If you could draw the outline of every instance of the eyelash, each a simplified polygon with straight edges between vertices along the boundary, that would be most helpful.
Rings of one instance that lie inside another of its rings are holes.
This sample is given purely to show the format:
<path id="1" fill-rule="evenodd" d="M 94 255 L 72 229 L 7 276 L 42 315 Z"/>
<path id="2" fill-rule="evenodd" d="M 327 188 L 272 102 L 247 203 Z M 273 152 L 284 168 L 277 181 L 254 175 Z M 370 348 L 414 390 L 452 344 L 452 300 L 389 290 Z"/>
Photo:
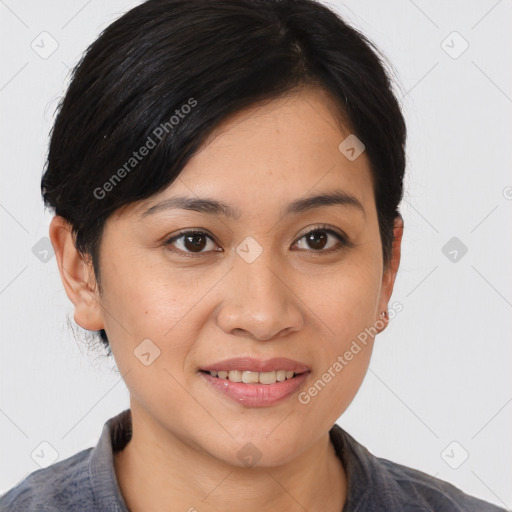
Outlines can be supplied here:
<path id="1" fill-rule="evenodd" d="M 327 227 L 326 225 L 320 225 L 303 234 L 294 244 L 311 234 L 317 232 L 330 234 L 338 239 L 339 245 L 325 250 L 310 250 L 311 252 L 321 254 L 329 254 L 340 250 L 347 247 L 353 247 L 354 244 L 348 240 L 348 238 Z M 188 235 L 198 235 L 205 236 L 215 243 L 215 241 L 207 232 L 196 230 L 186 230 L 177 234 L 166 240 L 163 244 L 164 246 L 168 247 L 171 252 L 178 254 L 181 256 L 194 258 L 206 254 L 211 251 L 198 252 L 196 253 L 184 251 L 180 249 L 176 250 L 170 248 L 175 241 Z M 213 251 L 217 253 L 221 251 Z"/>

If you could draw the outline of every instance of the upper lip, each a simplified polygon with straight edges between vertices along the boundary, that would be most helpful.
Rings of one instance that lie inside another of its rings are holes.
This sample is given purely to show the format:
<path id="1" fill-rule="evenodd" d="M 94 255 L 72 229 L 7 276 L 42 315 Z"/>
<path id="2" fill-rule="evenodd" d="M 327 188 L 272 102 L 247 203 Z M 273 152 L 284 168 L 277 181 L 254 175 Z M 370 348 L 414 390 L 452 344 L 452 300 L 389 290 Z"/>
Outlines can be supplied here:
<path id="1" fill-rule="evenodd" d="M 207 366 L 201 367 L 200 370 L 209 371 L 227 371 L 231 370 L 260 372 L 268 372 L 280 370 L 292 371 L 296 373 L 303 373 L 309 371 L 309 367 L 302 363 L 286 358 L 281 357 L 264 360 L 260 360 L 248 357 L 242 357 L 240 358 L 233 358 L 220 361 Z"/>

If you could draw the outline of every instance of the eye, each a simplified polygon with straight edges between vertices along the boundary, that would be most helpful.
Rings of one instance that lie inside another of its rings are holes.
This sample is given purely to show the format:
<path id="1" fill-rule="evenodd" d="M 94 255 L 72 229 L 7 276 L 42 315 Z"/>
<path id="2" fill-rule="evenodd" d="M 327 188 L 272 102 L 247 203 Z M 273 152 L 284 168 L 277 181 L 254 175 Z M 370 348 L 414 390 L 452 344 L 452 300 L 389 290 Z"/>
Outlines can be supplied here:
<path id="1" fill-rule="evenodd" d="M 346 237 L 335 231 L 324 226 L 320 226 L 310 231 L 301 237 L 296 244 L 299 245 L 301 240 L 305 240 L 309 247 L 315 252 L 329 252 L 338 250 L 344 247 L 347 247 L 351 245 Z M 298 247 L 307 250 L 307 247 Z M 329 238 L 335 242 L 329 242 Z M 336 239 L 338 243 L 336 245 Z"/>
<path id="2" fill-rule="evenodd" d="M 211 252 L 212 246 L 217 246 L 216 245 L 211 236 L 204 232 L 200 231 L 185 231 L 172 237 L 163 243 L 173 252 L 178 253 L 183 256 L 192 257 L 207 252 Z M 212 249 L 216 252 L 221 251 L 221 249 Z M 176 244 L 177 249 L 172 248 L 173 244 Z M 204 250 L 206 247 L 207 249 L 210 242 L 209 250 Z"/>
<path id="3" fill-rule="evenodd" d="M 217 245 L 213 239 L 208 233 L 197 230 L 191 230 L 189 231 L 184 231 L 168 239 L 164 244 L 170 251 L 186 257 L 194 257 L 214 251 L 221 252 L 221 248 L 214 249 Z M 352 245 L 348 238 L 337 232 L 324 226 L 319 226 L 303 235 L 296 243 L 300 249 L 308 250 L 308 247 L 300 247 L 301 240 L 305 240 L 309 247 L 314 252 L 319 252 L 328 253 L 342 249 L 344 247 L 351 247 Z M 331 244 L 328 240 L 331 239 Z"/>

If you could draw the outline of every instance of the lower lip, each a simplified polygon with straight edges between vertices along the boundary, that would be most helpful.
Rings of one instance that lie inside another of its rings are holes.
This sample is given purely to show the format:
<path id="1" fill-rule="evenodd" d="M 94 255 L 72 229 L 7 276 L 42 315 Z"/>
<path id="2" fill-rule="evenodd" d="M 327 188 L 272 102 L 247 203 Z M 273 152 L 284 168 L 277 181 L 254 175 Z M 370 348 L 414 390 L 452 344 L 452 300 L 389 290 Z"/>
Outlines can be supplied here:
<path id="1" fill-rule="evenodd" d="M 294 394 L 307 377 L 310 372 L 305 372 L 290 379 L 272 384 L 249 384 L 233 382 L 227 379 L 222 379 L 212 376 L 208 373 L 200 372 L 203 378 L 218 391 L 239 404 L 250 407 L 261 407 L 270 406 L 275 404 Z"/>

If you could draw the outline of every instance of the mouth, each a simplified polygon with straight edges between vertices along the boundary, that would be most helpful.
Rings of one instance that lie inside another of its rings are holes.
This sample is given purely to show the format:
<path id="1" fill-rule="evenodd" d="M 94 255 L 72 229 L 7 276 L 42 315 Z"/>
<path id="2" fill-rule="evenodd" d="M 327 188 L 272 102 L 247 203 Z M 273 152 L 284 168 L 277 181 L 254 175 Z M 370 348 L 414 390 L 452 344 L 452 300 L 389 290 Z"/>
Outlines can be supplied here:
<path id="1" fill-rule="evenodd" d="M 199 369 L 198 372 L 211 387 L 223 396 L 241 405 L 252 407 L 262 407 L 269 406 L 279 403 L 293 395 L 311 372 L 310 368 L 304 364 L 285 358 L 276 358 L 266 361 L 262 361 L 251 358 L 237 358 L 219 362 Z"/>
<path id="2" fill-rule="evenodd" d="M 237 383 L 270 385 L 292 379 L 307 372 L 297 372 L 284 370 L 280 370 L 265 372 L 230 370 L 213 371 L 199 370 L 203 373 L 206 373 L 217 379 L 226 380 Z"/>

